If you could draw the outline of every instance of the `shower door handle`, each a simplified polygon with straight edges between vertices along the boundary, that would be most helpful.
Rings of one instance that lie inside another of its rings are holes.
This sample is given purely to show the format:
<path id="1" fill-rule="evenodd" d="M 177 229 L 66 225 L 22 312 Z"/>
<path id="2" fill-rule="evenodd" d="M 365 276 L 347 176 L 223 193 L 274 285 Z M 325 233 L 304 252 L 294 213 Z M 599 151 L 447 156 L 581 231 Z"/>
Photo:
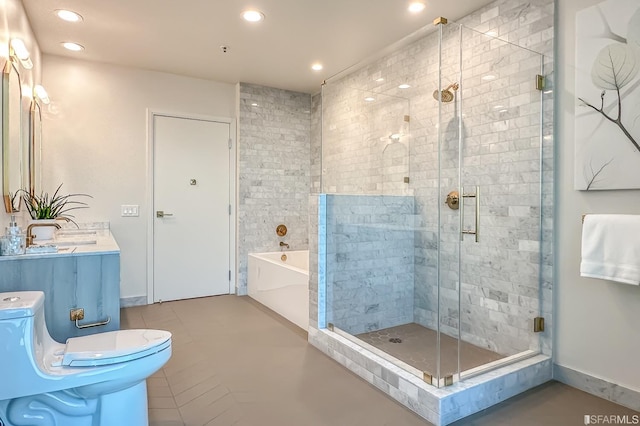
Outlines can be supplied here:
<path id="1" fill-rule="evenodd" d="M 460 204 L 460 238 L 463 242 L 465 234 L 471 234 L 475 235 L 475 242 L 479 242 L 480 214 L 480 191 L 479 186 L 475 186 L 475 193 L 471 194 L 465 193 L 464 189 L 461 185 L 460 190 L 461 197 Z M 475 230 L 465 230 L 464 225 L 464 212 L 465 198 L 475 198 L 476 205 L 475 208 Z"/>

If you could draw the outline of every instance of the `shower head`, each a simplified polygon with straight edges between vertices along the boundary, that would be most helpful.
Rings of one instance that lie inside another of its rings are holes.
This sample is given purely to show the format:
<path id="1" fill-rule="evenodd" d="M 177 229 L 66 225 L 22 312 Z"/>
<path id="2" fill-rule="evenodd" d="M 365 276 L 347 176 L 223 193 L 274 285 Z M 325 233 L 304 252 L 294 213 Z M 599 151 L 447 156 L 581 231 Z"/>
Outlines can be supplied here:
<path id="1" fill-rule="evenodd" d="M 434 99 L 444 102 L 450 102 L 454 99 L 455 95 L 451 90 L 456 91 L 460 88 L 458 83 L 451 83 L 448 87 L 441 91 L 435 90 L 433 94 Z"/>

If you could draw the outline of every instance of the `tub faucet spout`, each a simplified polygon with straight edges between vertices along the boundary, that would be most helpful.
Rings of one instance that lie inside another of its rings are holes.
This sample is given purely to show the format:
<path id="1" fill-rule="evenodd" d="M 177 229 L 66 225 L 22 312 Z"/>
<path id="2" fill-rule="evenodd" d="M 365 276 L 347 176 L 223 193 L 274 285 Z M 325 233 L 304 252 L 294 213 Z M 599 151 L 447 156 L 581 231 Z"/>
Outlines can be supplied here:
<path id="1" fill-rule="evenodd" d="M 289 244 L 286 243 L 282 241 L 279 243 L 280 247 L 286 247 L 288 249 L 290 248 Z"/>

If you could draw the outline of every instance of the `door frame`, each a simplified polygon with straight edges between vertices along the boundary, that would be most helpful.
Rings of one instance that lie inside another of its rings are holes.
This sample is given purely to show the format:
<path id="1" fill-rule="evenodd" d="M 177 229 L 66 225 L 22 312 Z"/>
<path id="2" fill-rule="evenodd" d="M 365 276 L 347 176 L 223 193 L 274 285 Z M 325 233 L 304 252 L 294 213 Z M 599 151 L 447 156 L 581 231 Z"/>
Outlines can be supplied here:
<path id="1" fill-rule="evenodd" d="M 237 132 L 236 122 L 234 118 L 204 115 L 147 108 L 147 142 L 146 146 L 147 168 L 146 202 L 148 207 L 146 216 L 147 220 L 147 304 L 154 304 L 154 183 L 154 153 L 155 149 L 154 118 L 158 116 L 207 121 L 229 124 L 229 136 L 231 140 L 231 147 L 229 151 L 229 201 L 231 208 L 229 219 L 229 265 L 230 271 L 229 294 L 235 294 L 237 275 L 236 248 L 237 198 Z"/>

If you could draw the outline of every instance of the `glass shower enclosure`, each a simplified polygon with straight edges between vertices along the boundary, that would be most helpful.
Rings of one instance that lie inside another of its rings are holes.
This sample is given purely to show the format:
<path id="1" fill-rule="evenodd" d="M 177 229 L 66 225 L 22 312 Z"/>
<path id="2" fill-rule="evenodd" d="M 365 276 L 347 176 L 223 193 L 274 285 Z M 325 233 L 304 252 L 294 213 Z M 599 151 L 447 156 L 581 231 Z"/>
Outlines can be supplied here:
<path id="1" fill-rule="evenodd" d="M 326 246 L 320 257 L 325 273 L 319 289 L 323 296 L 319 325 L 333 331 L 438 387 L 540 352 L 542 278 L 541 274 L 543 135 L 542 111 L 543 55 L 458 24 L 441 20 L 435 26 L 328 80 L 322 88 L 322 215 L 319 236 Z"/>

